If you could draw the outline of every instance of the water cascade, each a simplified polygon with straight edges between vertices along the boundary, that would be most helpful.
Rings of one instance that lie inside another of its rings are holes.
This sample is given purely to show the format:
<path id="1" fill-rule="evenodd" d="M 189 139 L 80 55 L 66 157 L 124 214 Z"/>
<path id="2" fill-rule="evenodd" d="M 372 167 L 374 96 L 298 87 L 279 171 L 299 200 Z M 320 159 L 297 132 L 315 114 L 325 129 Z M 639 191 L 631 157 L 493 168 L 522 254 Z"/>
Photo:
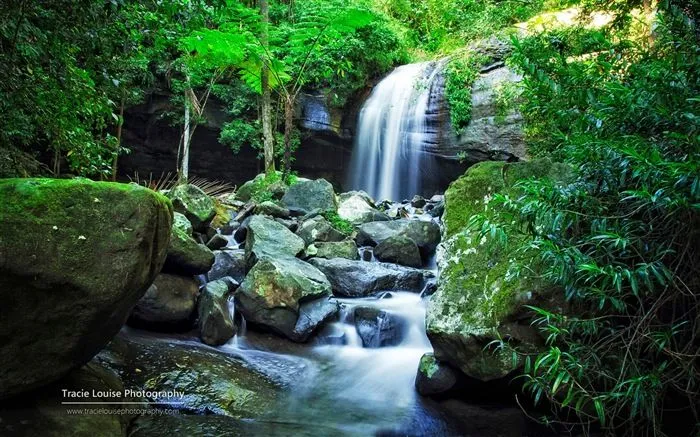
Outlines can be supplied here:
<path id="1" fill-rule="evenodd" d="M 349 176 L 349 188 L 365 191 L 378 200 L 389 199 L 398 201 L 423 192 L 423 181 L 430 178 L 435 170 L 432 156 L 427 150 L 442 140 L 439 118 L 444 82 L 441 73 L 445 60 L 434 62 L 423 62 L 398 67 L 377 85 L 361 109 Z"/>

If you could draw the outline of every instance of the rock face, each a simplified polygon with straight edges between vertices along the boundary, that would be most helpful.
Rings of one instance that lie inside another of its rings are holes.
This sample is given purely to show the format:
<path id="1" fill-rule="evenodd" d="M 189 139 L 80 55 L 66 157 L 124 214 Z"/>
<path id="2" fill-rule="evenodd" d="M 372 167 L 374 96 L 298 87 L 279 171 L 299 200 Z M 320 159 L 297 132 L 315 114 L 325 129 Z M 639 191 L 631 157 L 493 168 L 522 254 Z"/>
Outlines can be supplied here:
<path id="1" fill-rule="evenodd" d="M 335 195 L 332 185 L 324 179 L 316 179 L 307 181 L 299 182 L 291 186 L 282 198 L 282 202 L 290 211 L 301 215 L 309 213 L 316 210 L 320 212 L 333 211 L 337 210 Z"/>
<path id="2" fill-rule="evenodd" d="M 534 176 L 551 178 L 556 181 L 566 180 L 569 173 L 568 167 L 544 160 L 518 163 L 488 162 L 475 165 L 462 177 L 453 183 L 445 194 L 446 209 L 444 215 L 445 235 L 438 258 L 439 275 L 438 288 L 428 305 L 426 320 L 428 337 L 433 345 L 436 359 L 446 362 L 471 377 L 483 381 L 504 377 L 518 367 L 509 353 L 495 353 L 483 350 L 488 343 L 499 338 L 509 338 L 512 343 L 526 349 L 535 349 L 542 341 L 536 331 L 522 315 L 525 303 L 555 307 L 560 304 L 552 301 L 556 294 L 541 284 L 529 280 L 517 279 L 508 274 L 511 254 L 504 251 L 492 252 L 487 249 L 487 238 L 479 238 L 476 232 L 468 229 L 466 225 L 473 214 L 493 211 L 487 207 L 494 193 L 518 194 L 513 186 L 518 180 Z"/>
<path id="3" fill-rule="evenodd" d="M 191 325 L 192 319 L 196 304 L 199 287 L 197 281 L 189 277 L 162 273 L 156 277 L 154 282 L 148 289 L 146 293 L 135 306 L 129 319 L 130 325 L 152 330 L 187 330 Z"/>
<path id="4" fill-rule="evenodd" d="M 198 231 L 204 231 L 214 218 L 216 214 L 215 206 L 213 200 L 199 188 L 193 185 L 187 184 L 179 185 L 169 191 L 167 195 L 171 200 L 175 210 L 183 214 L 191 223 L 194 229 Z"/>
<path id="5" fill-rule="evenodd" d="M 421 270 L 404 267 L 386 263 L 374 263 L 337 258 L 333 259 L 312 258 L 309 262 L 323 273 L 331 283 L 334 294 L 349 297 L 361 297 L 369 295 L 376 291 L 401 290 L 419 292 L 423 289 L 428 273 Z"/>
<path id="6" fill-rule="evenodd" d="M 337 242 L 343 240 L 346 236 L 331 226 L 331 224 L 322 216 L 318 215 L 302 222 L 295 233 L 302 238 L 307 245 L 318 241 L 323 242 Z"/>
<path id="7" fill-rule="evenodd" d="M 0 181 L 0 295 L 2 299 L 2 330 L 0 345 L 0 398 L 8 397 L 53 381 L 86 362 L 116 334 L 125 321 L 132 307 L 144 293 L 162 267 L 166 254 L 172 221 L 172 207 L 166 198 L 150 190 L 134 185 L 92 182 L 87 180 L 9 179 Z"/>
<path id="8" fill-rule="evenodd" d="M 203 245 L 199 244 L 179 226 L 173 226 L 171 232 L 171 236 L 163 271 L 171 273 L 187 275 L 194 275 L 203 274 L 210 270 L 214 262 L 214 254 L 210 249 Z"/>
<path id="9" fill-rule="evenodd" d="M 198 323 L 201 340 L 205 343 L 210 345 L 217 346 L 225 343 L 235 335 L 236 331 L 236 327 L 228 303 L 229 294 L 238 287 L 238 283 L 230 278 L 226 278 L 207 283 L 202 292 L 198 302 Z"/>
<path id="10" fill-rule="evenodd" d="M 427 260 L 434 251 L 440 241 L 440 228 L 435 222 L 404 219 L 398 219 L 400 220 L 372 222 L 361 225 L 358 229 L 358 234 L 356 239 L 359 245 L 369 245 L 374 246 L 380 244 L 389 237 L 398 236 L 404 236 L 414 241 L 418 247 L 424 260 Z"/>
<path id="11" fill-rule="evenodd" d="M 410 238 L 404 235 L 394 235 L 385 239 L 375 247 L 373 253 L 378 260 L 385 262 L 392 262 L 406 266 L 420 268 L 422 265 L 422 261 L 420 251 L 416 243 Z"/>
<path id="12" fill-rule="evenodd" d="M 402 323 L 386 311 L 370 307 L 357 307 L 354 312 L 354 319 L 356 330 L 362 341 L 364 347 L 369 348 L 374 348 L 398 345 L 401 341 Z"/>
<path id="13" fill-rule="evenodd" d="M 237 308 L 248 322 L 271 330 L 295 341 L 305 341 L 318 326 L 337 311 L 337 304 L 330 303 L 327 298 L 331 292 L 330 284 L 322 272 L 311 265 L 296 258 L 263 258 L 251 269 L 236 293 Z M 315 306 L 307 305 L 316 302 Z"/>
<path id="14" fill-rule="evenodd" d="M 388 221 L 389 217 L 377 209 L 372 198 L 368 194 L 363 191 L 353 191 L 339 194 L 338 211 L 338 215 L 342 218 L 350 222 L 355 225 L 376 221 Z"/>
<path id="15" fill-rule="evenodd" d="M 293 233 L 283 225 L 272 220 L 261 216 L 252 216 L 247 226 L 247 231 L 245 247 L 245 253 L 248 267 L 250 268 L 256 261 L 265 257 L 278 258 L 293 257 L 300 253 L 305 247 L 305 243 L 303 239 Z"/>
<path id="16" fill-rule="evenodd" d="M 422 395 L 427 396 L 442 393 L 451 389 L 457 383 L 457 377 L 454 371 L 444 364 L 437 361 L 432 353 L 426 353 L 421 358 L 415 382 L 416 390 Z"/>

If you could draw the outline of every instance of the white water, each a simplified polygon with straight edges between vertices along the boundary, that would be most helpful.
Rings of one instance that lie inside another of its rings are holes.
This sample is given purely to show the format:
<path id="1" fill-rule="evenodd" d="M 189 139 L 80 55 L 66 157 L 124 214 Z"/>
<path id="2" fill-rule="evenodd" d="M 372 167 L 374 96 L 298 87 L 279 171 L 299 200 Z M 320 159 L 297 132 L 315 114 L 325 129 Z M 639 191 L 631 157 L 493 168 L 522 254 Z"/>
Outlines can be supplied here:
<path id="1" fill-rule="evenodd" d="M 443 62 L 422 62 L 398 67 L 377 85 L 361 110 L 358 126 L 358 131 L 352 157 L 349 176 L 349 184 L 352 189 L 365 191 L 378 200 L 388 199 L 398 201 L 421 192 L 421 181 L 435 171 L 432 157 L 424 151 L 425 144 L 435 140 L 435 133 L 430 131 L 427 121 L 427 116 L 431 102 L 431 89 L 442 67 Z"/>

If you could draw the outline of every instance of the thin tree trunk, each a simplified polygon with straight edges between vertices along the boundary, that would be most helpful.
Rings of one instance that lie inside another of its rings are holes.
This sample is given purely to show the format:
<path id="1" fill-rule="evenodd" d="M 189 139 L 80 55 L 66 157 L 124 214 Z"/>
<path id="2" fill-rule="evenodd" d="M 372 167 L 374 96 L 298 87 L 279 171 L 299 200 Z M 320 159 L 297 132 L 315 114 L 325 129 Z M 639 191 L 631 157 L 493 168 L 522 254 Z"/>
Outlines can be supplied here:
<path id="1" fill-rule="evenodd" d="M 287 181 L 291 171 L 292 148 L 291 140 L 293 125 L 294 97 L 293 95 L 286 95 L 284 101 L 284 115 L 285 119 L 284 132 L 284 169 L 283 180 Z"/>
<path id="2" fill-rule="evenodd" d="M 115 153 L 113 158 L 112 167 L 112 173 L 111 180 L 115 182 L 117 177 L 118 157 L 121 146 L 122 130 L 124 119 L 125 95 L 123 91 L 122 98 L 120 103 L 119 118 L 116 135 L 117 143 Z"/>
<path id="3" fill-rule="evenodd" d="M 262 97 L 261 104 L 264 154 L 265 170 L 266 174 L 274 173 L 275 169 L 274 156 L 274 140 L 271 116 L 272 109 L 271 100 L 271 94 L 269 82 L 269 68 L 267 59 L 263 59 L 261 73 L 261 85 Z M 268 0 L 260 0 L 260 12 L 262 19 L 262 29 L 260 37 L 261 44 L 267 49 L 268 45 L 268 25 L 269 21 Z"/>
<path id="4" fill-rule="evenodd" d="M 184 125 L 183 140 L 183 153 L 180 171 L 180 181 L 183 183 L 187 183 L 188 178 L 189 166 L 189 154 L 190 132 L 190 105 L 189 98 L 187 91 L 185 91 Z"/>

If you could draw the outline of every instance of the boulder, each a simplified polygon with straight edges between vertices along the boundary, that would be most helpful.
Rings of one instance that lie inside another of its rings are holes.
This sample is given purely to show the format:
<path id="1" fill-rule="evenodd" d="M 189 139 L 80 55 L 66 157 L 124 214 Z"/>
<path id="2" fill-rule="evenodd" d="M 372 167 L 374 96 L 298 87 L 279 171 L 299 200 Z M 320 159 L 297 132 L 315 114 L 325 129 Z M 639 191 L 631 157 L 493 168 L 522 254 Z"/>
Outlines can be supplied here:
<path id="1" fill-rule="evenodd" d="M 282 198 L 282 203 L 293 213 L 300 215 L 307 214 L 317 209 L 320 213 L 337 210 L 335 195 L 332 185 L 324 179 L 319 179 L 307 181 L 299 182 L 289 187 L 287 191 Z"/>
<path id="2" fill-rule="evenodd" d="M 193 229 L 192 225 L 188 219 L 182 214 L 178 212 L 173 212 L 173 227 L 181 230 L 187 235 L 191 237 L 193 234 Z"/>
<path id="3" fill-rule="evenodd" d="M 398 266 L 394 264 L 359 261 L 338 258 L 332 259 L 312 258 L 309 262 L 323 273 L 331 283 L 334 294 L 349 297 L 359 297 L 366 296 L 378 291 L 400 290 L 418 292 L 423 289 L 426 278 L 430 276 L 429 272 L 411 268 Z"/>
<path id="4" fill-rule="evenodd" d="M 357 307 L 354 311 L 354 321 L 356 330 L 362 341 L 363 347 L 370 348 L 375 348 L 387 346 L 394 346 L 400 343 L 402 339 L 402 335 L 403 323 L 393 315 L 386 311 L 371 307 Z"/>
<path id="5" fill-rule="evenodd" d="M 203 245 L 198 243 L 190 236 L 186 232 L 182 227 L 173 226 L 171 232 L 171 236 L 163 271 L 169 273 L 185 275 L 194 275 L 203 274 L 210 270 L 214 262 L 214 255 L 210 249 Z"/>
<path id="6" fill-rule="evenodd" d="M 235 335 L 236 329 L 232 312 L 229 307 L 229 296 L 240 284 L 231 278 L 227 278 L 221 279 L 207 283 L 203 289 L 198 302 L 198 323 L 200 338 L 204 343 L 214 346 L 217 346 L 225 343 Z"/>
<path id="7" fill-rule="evenodd" d="M 338 205 L 338 214 L 341 218 L 346 220 L 355 225 L 359 225 L 364 223 L 376 221 L 388 221 L 389 217 L 385 214 L 381 212 L 375 207 L 374 202 L 368 194 L 363 191 L 353 191 L 339 194 Z"/>
<path id="8" fill-rule="evenodd" d="M 331 291 L 330 284 L 322 272 L 311 265 L 296 258 L 289 257 L 269 258 L 259 260 L 248 274 L 236 293 L 236 306 L 248 323 L 265 328 L 298 342 L 306 341 L 315 329 L 338 310 L 337 303 L 327 301 Z"/>
<path id="9" fill-rule="evenodd" d="M 198 187 L 190 184 L 183 184 L 175 187 L 167 192 L 167 196 L 171 199 L 175 211 L 182 213 L 191 223 L 195 231 L 203 232 L 215 217 L 216 213 L 215 205 L 213 199 Z"/>
<path id="10" fill-rule="evenodd" d="M 512 345 L 526 351 L 536 351 L 542 341 L 535 327 L 530 326 L 525 305 L 536 305 L 560 310 L 563 303 L 556 300 L 564 294 L 557 293 L 535 278 L 517 277 L 509 273 L 514 254 L 506 250 L 494 251 L 488 249 L 488 237 L 482 237 L 467 226 L 471 216 L 478 213 L 493 214 L 493 206 L 488 206 L 494 193 L 518 195 L 518 190 L 513 185 L 519 180 L 532 177 L 548 177 L 555 181 L 567 180 L 570 171 L 568 167 L 545 160 L 518 163 L 486 162 L 475 165 L 451 185 L 445 194 L 446 207 L 444 216 L 445 238 L 438 253 L 438 265 L 439 269 L 438 288 L 428 304 L 426 320 L 427 334 L 433 346 L 436 359 L 447 363 L 471 377 L 481 381 L 489 381 L 505 377 L 519 367 L 520 363 L 514 362 L 510 353 L 486 348 L 489 343 L 497 339 L 508 338 Z M 515 244 L 521 236 L 512 234 L 509 239 Z"/>
<path id="11" fill-rule="evenodd" d="M 302 238 L 307 245 L 318 241 L 325 242 L 337 242 L 345 239 L 346 235 L 337 230 L 321 215 L 318 215 L 301 222 L 295 234 Z"/>
<path id="12" fill-rule="evenodd" d="M 281 218 L 286 218 L 290 216 L 290 212 L 288 209 L 281 206 L 271 201 L 265 201 L 255 206 L 254 212 L 255 214 Z"/>
<path id="13" fill-rule="evenodd" d="M 138 302 L 134 308 L 129 319 L 130 325 L 146 329 L 159 331 L 178 330 L 185 330 L 190 329 L 199 290 L 198 282 L 190 277 L 162 273 L 156 277 L 154 282 L 148 289 L 146 293 Z"/>
<path id="14" fill-rule="evenodd" d="M 229 241 L 224 235 L 216 233 L 209 240 L 206 245 L 210 250 L 218 250 L 226 247 L 229 243 Z"/>
<path id="15" fill-rule="evenodd" d="M 415 208 L 423 208 L 426 204 L 426 199 L 419 195 L 415 195 L 411 200 L 411 205 Z"/>
<path id="16" fill-rule="evenodd" d="M 393 235 L 379 243 L 373 250 L 374 255 L 379 261 L 395 263 L 406 266 L 420 268 L 422 265 L 421 255 L 418 247 L 415 241 L 404 235 Z"/>
<path id="17" fill-rule="evenodd" d="M 239 282 L 243 281 L 246 272 L 245 259 L 245 250 L 224 250 L 220 251 L 214 251 L 215 258 L 214 263 L 207 274 L 207 281 L 214 281 L 226 277 L 230 277 Z"/>
<path id="18" fill-rule="evenodd" d="M 275 258 L 286 257 L 294 257 L 302 251 L 306 246 L 303 239 L 293 233 L 283 225 L 265 217 L 261 216 L 252 216 L 247 226 L 247 230 L 245 246 L 245 252 L 247 267 L 250 268 L 260 259 L 267 257 Z"/>
<path id="19" fill-rule="evenodd" d="M 405 219 L 397 219 L 399 220 L 372 222 L 361 225 L 358 229 L 358 234 L 356 239 L 359 245 L 369 245 L 374 246 L 379 244 L 389 237 L 400 235 L 407 237 L 413 240 L 420 250 L 423 260 L 427 261 L 434 251 L 440 241 L 440 235 L 441 233 L 439 225 L 432 221 L 425 221 Z"/>
<path id="20" fill-rule="evenodd" d="M 354 240 L 350 239 L 336 242 L 318 242 L 311 244 L 305 249 L 305 257 L 316 257 L 329 259 L 336 258 L 344 258 L 354 260 L 359 259 L 358 249 L 355 244 Z"/>
<path id="21" fill-rule="evenodd" d="M 0 295 L 2 302 L 2 331 L 0 345 L 0 399 L 52 382 L 90 360 L 121 328 L 133 306 L 142 296 L 162 267 L 165 260 L 172 221 L 172 206 L 164 196 L 137 185 L 97 182 L 81 179 L 65 180 L 43 179 L 0 179 Z"/>
<path id="22" fill-rule="evenodd" d="M 426 396 L 443 393 L 451 389 L 457 383 L 457 376 L 453 370 L 448 366 L 437 361 L 432 353 L 426 353 L 421 357 L 415 383 L 416 388 L 419 394 Z"/>

